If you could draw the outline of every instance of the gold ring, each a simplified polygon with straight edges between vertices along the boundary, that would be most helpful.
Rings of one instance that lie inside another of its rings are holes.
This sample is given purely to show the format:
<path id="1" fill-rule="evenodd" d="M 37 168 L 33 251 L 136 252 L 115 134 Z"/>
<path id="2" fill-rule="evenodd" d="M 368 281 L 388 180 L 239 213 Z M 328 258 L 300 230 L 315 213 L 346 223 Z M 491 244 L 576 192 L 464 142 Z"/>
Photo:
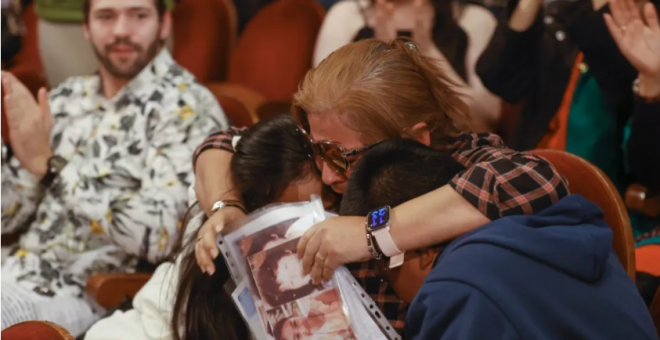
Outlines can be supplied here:
<path id="1" fill-rule="evenodd" d="M 203 236 L 199 236 L 196 241 L 196 242 L 200 242 L 202 240 Z"/>

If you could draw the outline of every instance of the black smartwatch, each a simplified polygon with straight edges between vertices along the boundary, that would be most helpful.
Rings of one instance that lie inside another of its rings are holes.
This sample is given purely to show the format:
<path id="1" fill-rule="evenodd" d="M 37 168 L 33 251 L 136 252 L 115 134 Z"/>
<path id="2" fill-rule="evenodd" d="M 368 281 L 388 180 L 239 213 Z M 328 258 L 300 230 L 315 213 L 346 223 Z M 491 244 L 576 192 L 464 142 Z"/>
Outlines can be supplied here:
<path id="1" fill-rule="evenodd" d="M 67 160 L 60 156 L 55 155 L 48 159 L 48 168 L 46 173 L 42 179 L 41 178 L 40 185 L 44 188 L 50 188 L 57 177 L 61 171 L 67 164 Z"/>

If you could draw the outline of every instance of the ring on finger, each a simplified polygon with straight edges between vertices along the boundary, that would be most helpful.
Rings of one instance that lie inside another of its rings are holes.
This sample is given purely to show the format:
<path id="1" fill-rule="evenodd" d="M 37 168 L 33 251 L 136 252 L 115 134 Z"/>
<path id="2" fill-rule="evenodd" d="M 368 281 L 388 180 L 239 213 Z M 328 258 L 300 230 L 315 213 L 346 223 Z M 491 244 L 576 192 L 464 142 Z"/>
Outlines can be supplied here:
<path id="1" fill-rule="evenodd" d="M 327 257 L 320 255 L 322 254 L 318 254 L 317 253 L 316 258 L 319 262 L 324 262 L 326 258 Z"/>

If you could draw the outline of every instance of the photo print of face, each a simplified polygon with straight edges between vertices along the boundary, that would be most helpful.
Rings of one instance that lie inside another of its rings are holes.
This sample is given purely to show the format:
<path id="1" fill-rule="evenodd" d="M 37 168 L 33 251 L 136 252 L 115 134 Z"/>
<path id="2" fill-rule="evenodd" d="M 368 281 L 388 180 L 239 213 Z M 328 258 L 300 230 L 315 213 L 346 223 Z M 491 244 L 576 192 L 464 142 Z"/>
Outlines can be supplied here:
<path id="1" fill-rule="evenodd" d="M 297 221 L 297 217 L 280 223 L 241 238 L 234 242 L 234 246 L 239 250 L 244 262 L 245 268 L 249 268 L 248 258 L 252 255 L 274 247 L 287 241 L 286 236 L 287 232 L 293 223 Z M 260 298 L 253 276 L 248 275 L 248 283 L 255 299 L 259 299 Z"/>
<path id="2" fill-rule="evenodd" d="M 285 303 L 293 301 L 310 294 L 318 289 L 312 285 L 310 275 L 302 275 L 302 261 L 297 257 L 296 248 L 300 238 L 295 239 L 255 254 L 249 257 L 248 260 L 256 285 L 259 295 L 266 305 L 268 309 L 279 306 Z"/>
<path id="3" fill-rule="evenodd" d="M 272 324 L 272 334 L 275 339 L 280 340 L 356 340 L 353 330 L 350 326 L 347 316 L 342 308 L 342 301 L 336 288 L 329 288 L 314 295 L 301 298 L 301 299 L 282 305 L 286 308 L 280 308 L 284 313 L 276 312 L 277 317 L 277 321 Z M 293 311 L 290 315 L 287 311 Z"/>

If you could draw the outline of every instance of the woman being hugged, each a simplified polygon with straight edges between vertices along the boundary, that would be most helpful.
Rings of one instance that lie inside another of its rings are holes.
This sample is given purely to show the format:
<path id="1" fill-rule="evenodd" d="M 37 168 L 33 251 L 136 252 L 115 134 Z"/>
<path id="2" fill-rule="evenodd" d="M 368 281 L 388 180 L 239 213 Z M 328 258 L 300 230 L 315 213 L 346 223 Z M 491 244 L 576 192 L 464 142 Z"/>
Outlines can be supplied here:
<path id="1" fill-rule="evenodd" d="M 529 214 L 541 211 L 569 193 L 566 182 L 548 162 L 536 156 L 508 149 L 496 134 L 470 134 L 468 108 L 444 72 L 426 58 L 410 40 L 400 38 L 389 44 L 371 39 L 360 41 L 340 48 L 307 74 L 294 100 L 294 115 L 300 124 L 310 135 L 324 183 L 341 195 L 345 190 L 352 166 L 362 153 L 378 142 L 399 137 L 410 138 L 439 149 L 449 150 L 454 158 L 467 168 L 447 185 L 391 209 L 389 231 L 376 235 L 365 227 L 365 216 L 330 218 L 316 225 L 304 235 L 298 247 L 298 254 L 303 258 L 304 272 L 310 272 L 315 283 L 329 279 L 337 266 L 357 262 L 440 244 L 503 216 Z M 199 149 L 195 159 L 198 184 L 203 183 L 197 193 L 204 206 L 212 206 L 216 200 L 234 199 L 239 196 L 232 190 L 231 177 L 218 178 L 217 173 L 227 174 L 232 150 L 231 141 L 241 130 L 233 129 L 211 135 Z M 217 248 L 214 243 L 216 232 L 221 232 L 226 224 L 241 217 L 234 208 L 223 208 L 213 212 L 199 233 L 200 246 L 196 248 L 198 264 L 213 273 L 213 258 L 217 256 Z M 386 315 L 396 328 L 401 329 L 405 315 L 405 306 L 399 308 L 399 324 Z M 366 288 L 379 302 L 390 298 L 377 297 L 382 290 Z M 363 262 L 364 269 L 369 269 L 373 261 Z M 375 240 L 377 247 L 372 247 L 369 240 Z M 363 270 L 361 276 L 374 271 Z"/>

